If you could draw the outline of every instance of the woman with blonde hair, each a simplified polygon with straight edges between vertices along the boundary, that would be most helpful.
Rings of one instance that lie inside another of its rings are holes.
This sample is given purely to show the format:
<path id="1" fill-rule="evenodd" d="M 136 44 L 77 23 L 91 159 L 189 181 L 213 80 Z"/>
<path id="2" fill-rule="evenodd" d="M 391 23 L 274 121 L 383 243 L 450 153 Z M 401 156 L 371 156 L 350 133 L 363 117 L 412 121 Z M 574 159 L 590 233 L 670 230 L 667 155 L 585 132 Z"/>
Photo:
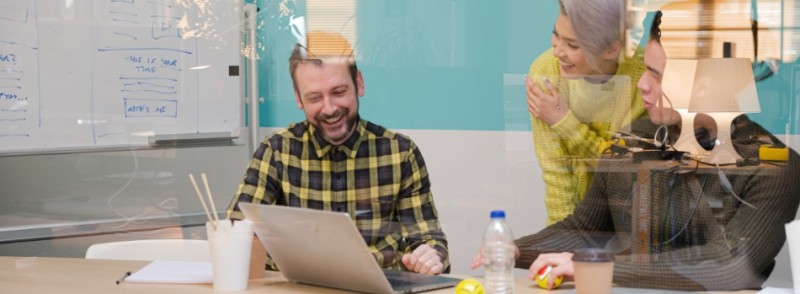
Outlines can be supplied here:
<path id="1" fill-rule="evenodd" d="M 546 193 L 545 202 L 548 213 L 548 225 L 557 222 L 571 214 L 589 188 L 598 156 L 610 146 L 612 135 L 645 113 L 641 97 L 634 84 L 645 70 L 640 51 L 631 58 L 624 55 L 626 19 L 625 0 L 559 0 L 560 12 L 555 24 L 551 40 L 552 47 L 540 55 L 531 65 L 526 82 L 527 103 L 530 114 L 536 153 L 542 170 Z"/>

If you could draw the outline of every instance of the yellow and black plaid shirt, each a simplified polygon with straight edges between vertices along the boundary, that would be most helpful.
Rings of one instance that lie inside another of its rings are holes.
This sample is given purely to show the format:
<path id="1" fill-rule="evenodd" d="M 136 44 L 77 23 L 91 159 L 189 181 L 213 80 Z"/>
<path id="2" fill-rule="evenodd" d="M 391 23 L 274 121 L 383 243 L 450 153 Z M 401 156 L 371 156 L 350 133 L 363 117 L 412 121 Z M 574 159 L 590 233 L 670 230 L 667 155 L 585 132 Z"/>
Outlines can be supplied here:
<path id="1" fill-rule="evenodd" d="M 429 177 L 420 151 L 411 139 L 364 120 L 360 119 L 354 134 L 343 144 L 335 146 L 326 142 L 308 121 L 291 125 L 285 130 L 278 132 L 267 138 L 262 143 L 251 160 L 243 180 L 227 211 L 229 218 L 238 219 L 244 218 L 237 204 L 241 202 L 283 205 L 349 213 L 377 261 L 385 268 L 404 269 L 401 258 L 404 253 L 408 253 L 420 245 L 427 244 L 436 249 L 443 261 L 445 272 L 450 272 L 446 237 L 440 225 L 430 189 Z"/>

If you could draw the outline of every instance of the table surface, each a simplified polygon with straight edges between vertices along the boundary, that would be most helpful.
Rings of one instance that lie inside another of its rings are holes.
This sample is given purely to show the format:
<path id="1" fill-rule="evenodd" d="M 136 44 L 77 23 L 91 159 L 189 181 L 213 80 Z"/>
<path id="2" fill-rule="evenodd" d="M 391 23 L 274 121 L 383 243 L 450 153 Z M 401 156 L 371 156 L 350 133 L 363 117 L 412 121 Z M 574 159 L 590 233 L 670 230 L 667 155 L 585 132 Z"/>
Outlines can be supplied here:
<path id="1" fill-rule="evenodd" d="M 145 293 L 149 294 L 170 293 L 215 293 L 211 284 L 164 284 L 122 283 L 118 285 L 114 282 L 127 271 L 135 271 L 150 263 L 146 261 L 94 260 L 76 258 L 34 257 L 18 257 L 0 256 L 0 288 L 5 293 L 80 293 L 84 294 L 101 293 Z M 248 290 L 235 293 L 268 293 L 272 294 L 291 293 L 349 293 L 346 291 L 288 282 L 278 272 L 267 272 L 265 278 L 249 280 Z M 570 283 L 564 284 L 559 290 L 550 291 L 538 288 L 534 283 L 519 276 L 516 281 L 516 293 L 575 293 L 574 287 Z M 684 292 L 652 291 L 633 289 L 614 289 L 613 293 L 682 293 Z M 441 293 L 454 293 L 454 287 L 424 293 L 436 294 Z M 737 292 L 708 292 L 711 293 L 755 293 L 755 291 L 739 291 Z"/>

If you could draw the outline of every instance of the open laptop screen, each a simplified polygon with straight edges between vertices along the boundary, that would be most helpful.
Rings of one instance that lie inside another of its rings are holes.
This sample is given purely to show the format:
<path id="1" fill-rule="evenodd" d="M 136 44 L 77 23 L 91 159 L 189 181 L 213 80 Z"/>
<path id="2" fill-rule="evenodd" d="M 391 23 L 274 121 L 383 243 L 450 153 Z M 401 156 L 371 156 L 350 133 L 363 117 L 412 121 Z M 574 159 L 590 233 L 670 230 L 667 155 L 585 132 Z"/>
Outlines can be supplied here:
<path id="1" fill-rule="evenodd" d="M 371 293 L 409 293 L 454 286 L 461 280 L 453 278 L 440 276 L 429 276 L 407 272 L 394 272 L 389 275 L 404 281 L 397 289 L 393 289 L 384 272 L 379 266 L 349 216 L 343 213 L 282 206 L 240 203 L 239 206 L 247 219 L 253 221 L 255 231 L 281 272 L 288 280 L 328 287 Z"/>

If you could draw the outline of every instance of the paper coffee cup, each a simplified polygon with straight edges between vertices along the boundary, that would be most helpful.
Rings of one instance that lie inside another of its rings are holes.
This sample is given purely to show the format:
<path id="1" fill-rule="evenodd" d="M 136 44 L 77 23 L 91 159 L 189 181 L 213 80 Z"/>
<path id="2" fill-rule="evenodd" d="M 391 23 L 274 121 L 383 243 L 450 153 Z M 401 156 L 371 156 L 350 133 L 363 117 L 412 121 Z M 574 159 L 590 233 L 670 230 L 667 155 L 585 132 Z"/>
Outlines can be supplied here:
<path id="1" fill-rule="evenodd" d="M 612 286 L 614 262 L 613 256 L 610 252 L 600 249 L 592 248 L 574 252 L 572 259 L 573 263 L 575 284 L 577 294 L 610 294 Z"/>
<path id="2" fill-rule="evenodd" d="M 222 220 L 214 231 L 210 222 L 206 224 L 212 261 L 213 286 L 215 290 L 226 291 L 241 291 L 247 288 L 249 275 L 253 235 L 253 226 L 252 222 L 247 220 L 237 221 L 231 225 L 231 220 Z"/>
<path id="3" fill-rule="evenodd" d="M 263 244 L 259 238 L 254 237 L 252 238 L 251 257 L 250 262 L 249 279 L 255 279 L 264 278 L 266 275 L 266 261 L 267 253 Z"/>

